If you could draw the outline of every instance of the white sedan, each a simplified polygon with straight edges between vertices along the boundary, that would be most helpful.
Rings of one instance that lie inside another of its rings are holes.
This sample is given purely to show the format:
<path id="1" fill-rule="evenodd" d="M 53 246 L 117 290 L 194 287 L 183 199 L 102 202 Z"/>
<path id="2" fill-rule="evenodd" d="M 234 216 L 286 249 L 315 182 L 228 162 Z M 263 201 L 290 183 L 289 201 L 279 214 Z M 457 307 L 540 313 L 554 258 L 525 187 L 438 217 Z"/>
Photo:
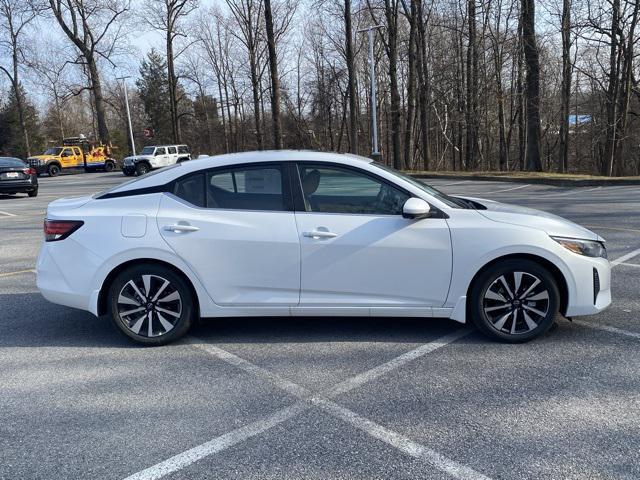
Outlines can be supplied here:
<path id="1" fill-rule="evenodd" d="M 453 198 L 387 167 L 357 156 L 301 151 L 243 152 L 181 163 L 138 178 L 91 197 L 56 200 L 49 205 L 44 225 L 45 238 L 37 263 L 37 285 L 47 300 L 109 317 L 122 332 L 142 344 L 164 344 L 183 336 L 197 317 L 288 316 L 334 316 L 445 317 L 463 323 L 471 321 L 486 335 L 508 342 L 525 342 L 549 330 L 559 312 L 566 317 L 598 313 L 611 303 L 610 270 L 603 238 L 567 220 L 536 210 L 473 198 Z"/>

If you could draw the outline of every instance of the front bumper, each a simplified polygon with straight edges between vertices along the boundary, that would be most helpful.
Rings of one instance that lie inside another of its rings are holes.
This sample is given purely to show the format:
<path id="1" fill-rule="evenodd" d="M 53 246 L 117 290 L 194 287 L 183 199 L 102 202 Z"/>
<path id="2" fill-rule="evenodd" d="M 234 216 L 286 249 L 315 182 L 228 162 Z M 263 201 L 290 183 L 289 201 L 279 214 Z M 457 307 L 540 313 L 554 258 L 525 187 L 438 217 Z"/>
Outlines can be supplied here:
<path id="1" fill-rule="evenodd" d="M 611 288 L 611 266 L 608 260 L 603 258 L 592 258 L 571 254 L 572 260 L 569 265 L 571 269 L 575 282 L 575 292 L 570 292 L 567 307 L 565 314 L 568 317 L 595 314 L 607 308 L 612 303 Z"/>

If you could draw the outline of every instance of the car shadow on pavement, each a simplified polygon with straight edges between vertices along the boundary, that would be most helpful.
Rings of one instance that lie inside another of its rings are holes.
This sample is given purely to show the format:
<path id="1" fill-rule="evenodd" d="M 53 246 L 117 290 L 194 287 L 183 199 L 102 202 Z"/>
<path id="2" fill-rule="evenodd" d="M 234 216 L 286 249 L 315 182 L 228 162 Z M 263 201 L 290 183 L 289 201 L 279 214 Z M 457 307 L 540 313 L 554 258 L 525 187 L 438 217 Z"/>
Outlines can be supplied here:
<path id="1" fill-rule="evenodd" d="M 459 323 L 446 319 L 428 318 L 352 317 L 239 317 L 235 318 L 201 318 L 192 328 L 189 335 L 211 343 L 303 343 L 326 342 L 359 342 L 426 343 L 464 327 Z M 140 346 L 119 333 L 106 316 L 97 318 L 87 312 L 49 303 L 38 293 L 17 293 L 13 294 L 0 294 L 0 348 L 51 346 L 68 346 L 114 348 L 135 348 Z M 475 331 L 471 336 L 475 341 L 486 342 Z"/>

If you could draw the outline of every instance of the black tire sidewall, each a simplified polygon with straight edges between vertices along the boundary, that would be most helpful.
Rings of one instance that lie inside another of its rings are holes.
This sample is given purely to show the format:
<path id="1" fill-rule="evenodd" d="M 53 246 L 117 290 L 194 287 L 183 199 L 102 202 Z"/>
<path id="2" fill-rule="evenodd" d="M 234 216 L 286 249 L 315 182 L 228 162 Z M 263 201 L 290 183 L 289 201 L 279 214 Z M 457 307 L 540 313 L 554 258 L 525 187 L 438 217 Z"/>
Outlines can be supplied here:
<path id="1" fill-rule="evenodd" d="M 136 165 L 136 174 L 139 176 L 143 175 L 149 172 L 150 169 L 148 165 L 144 163 L 143 163 Z"/>
<path id="2" fill-rule="evenodd" d="M 38 189 L 34 189 L 36 190 L 33 190 L 29 192 L 28 191 L 28 196 L 34 198 L 32 197 L 36 197 L 38 194 Z"/>
<path id="3" fill-rule="evenodd" d="M 107 172 L 111 172 L 114 170 L 114 166 L 113 162 L 108 161 L 105 165 L 105 171 Z"/>
<path id="4" fill-rule="evenodd" d="M 560 296 L 556 281 L 551 273 L 545 268 L 534 261 L 523 259 L 512 259 L 498 263 L 488 268 L 475 280 L 470 292 L 469 307 L 468 313 L 472 321 L 480 331 L 492 338 L 509 343 L 520 343 L 529 341 L 547 332 L 553 324 L 558 313 L 560 302 Z M 549 293 L 549 308 L 548 313 L 544 320 L 539 323 L 537 328 L 525 334 L 513 335 L 498 331 L 492 326 L 487 318 L 483 308 L 483 299 L 486 291 L 494 280 L 502 275 L 514 271 L 521 271 L 533 274 L 541 280 Z"/>
<path id="5" fill-rule="evenodd" d="M 127 336 L 136 342 L 145 345 L 164 345 L 177 340 L 186 334 L 192 325 L 195 310 L 194 305 L 195 300 L 185 279 L 170 268 L 154 264 L 139 264 L 126 269 L 117 275 L 109 287 L 108 302 L 108 314 L 115 327 Z M 158 275 L 165 278 L 171 282 L 179 291 L 182 301 L 182 314 L 176 325 L 170 332 L 157 337 L 147 337 L 135 334 L 125 325 L 117 312 L 117 298 L 123 286 L 130 280 L 144 274 Z"/>
<path id="6" fill-rule="evenodd" d="M 54 177 L 59 175 L 60 171 L 60 168 L 56 165 L 50 165 L 48 168 L 48 173 L 50 177 Z"/>

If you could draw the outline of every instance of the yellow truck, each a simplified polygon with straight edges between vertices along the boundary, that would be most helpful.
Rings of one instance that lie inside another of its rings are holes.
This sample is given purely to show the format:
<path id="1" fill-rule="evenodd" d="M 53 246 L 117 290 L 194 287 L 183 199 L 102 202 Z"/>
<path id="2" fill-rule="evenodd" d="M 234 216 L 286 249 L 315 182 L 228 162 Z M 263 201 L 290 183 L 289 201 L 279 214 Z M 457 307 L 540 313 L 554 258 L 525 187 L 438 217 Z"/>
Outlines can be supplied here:
<path id="1" fill-rule="evenodd" d="M 29 166 L 35 169 L 38 175 L 46 173 L 50 176 L 57 176 L 62 171 L 83 169 L 85 171 L 91 171 L 102 170 L 108 172 L 113 171 L 116 167 L 116 161 L 111 156 L 111 150 L 108 146 L 100 145 L 95 146 L 82 137 L 71 137 L 63 140 L 63 146 L 50 147 L 43 154 L 34 156 L 28 158 L 28 162 Z"/>

